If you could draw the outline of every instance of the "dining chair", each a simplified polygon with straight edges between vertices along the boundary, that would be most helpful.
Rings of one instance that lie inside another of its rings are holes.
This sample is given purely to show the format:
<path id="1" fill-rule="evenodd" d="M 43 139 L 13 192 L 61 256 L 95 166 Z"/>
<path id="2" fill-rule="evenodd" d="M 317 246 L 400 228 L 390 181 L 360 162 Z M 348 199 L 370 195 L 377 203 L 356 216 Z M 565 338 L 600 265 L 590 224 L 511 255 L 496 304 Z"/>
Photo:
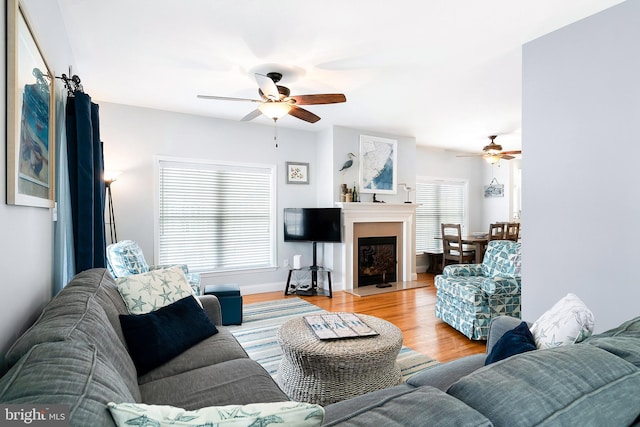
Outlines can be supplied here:
<path id="1" fill-rule="evenodd" d="M 520 224 L 521 223 L 514 222 L 512 223 L 507 223 L 506 226 L 504 235 L 505 235 L 504 239 L 507 240 L 511 240 L 515 242 L 517 242 L 519 238 Z"/>
<path id="2" fill-rule="evenodd" d="M 490 224 L 488 238 L 489 241 L 494 240 L 504 240 L 505 238 L 506 225 L 502 223 L 492 223 L 494 224 Z"/>
<path id="3" fill-rule="evenodd" d="M 459 224 L 448 224 L 442 223 L 441 228 L 443 247 L 443 269 L 448 263 L 462 264 L 475 262 L 475 250 L 466 250 L 463 246 L 462 240 L 461 225 Z"/>

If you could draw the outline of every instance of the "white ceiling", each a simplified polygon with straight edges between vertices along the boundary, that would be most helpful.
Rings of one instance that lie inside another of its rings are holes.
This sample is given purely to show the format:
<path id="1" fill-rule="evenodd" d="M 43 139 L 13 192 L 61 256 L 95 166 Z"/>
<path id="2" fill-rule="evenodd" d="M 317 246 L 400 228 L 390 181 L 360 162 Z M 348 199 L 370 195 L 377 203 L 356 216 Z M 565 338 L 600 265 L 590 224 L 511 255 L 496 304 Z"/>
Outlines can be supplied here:
<path id="1" fill-rule="evenodd" d="M 292 95 L 322 93 L 345 93 L 348 103 L 305 107 L 323 119 L 313 125 L 289 116 L 279 119 L 278 126 L 316 131 L 334 125 L 416 137 L 417 144 L 478 153 L 487 142 L 488 134 L 502 135 L 496 140 L 505 150 L 520 149 L 521 103 L 521 44 L 623 1 L 617 0 L 425 0 L 328 0 L 313 2 L 294 0 L 107 0 L 58 0 L 76 61 L 72 72 L 79 74 L 86 92 L 97 100 L 237 120 L 254 109 L 256 104 L 197 99 L 200 94 L 258 99 L 254 72 L 280 71 L 285 75 L 280 84 L 290 87 Z M 253 122 L 268 124 L 271 120 L 261 116 Z"/>

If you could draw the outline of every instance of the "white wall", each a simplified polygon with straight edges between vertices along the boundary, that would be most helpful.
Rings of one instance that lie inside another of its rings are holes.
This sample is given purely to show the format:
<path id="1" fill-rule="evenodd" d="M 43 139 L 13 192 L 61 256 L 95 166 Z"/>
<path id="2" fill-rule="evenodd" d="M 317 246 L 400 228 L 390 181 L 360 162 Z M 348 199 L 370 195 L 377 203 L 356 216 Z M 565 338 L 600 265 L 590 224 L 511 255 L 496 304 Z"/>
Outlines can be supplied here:
<path id="1" fill-rule="evenodd" d="M 3 196 L 0 205 L 0 270 L 3 276 L 0 286 L 0 354 L 3 355 L 12 342 L 30 325 L 46 303 L 50 300 L 52 292 L 52 265 L 53 229 L 50 209 L 6 205 L 6 149 L 0 149 L 0 186 Z M 56 2 L 48 0 L 24 0 L 23 3 L 37 40 L 50 68 L 58 75 L 64 72 L 68 73 L 68 65 L 74 63 L 67 37 L 63 29 L 61 15 Z M 5 101 L 0 105 L 0 121 L 3 135 L 6 135 L 6 120 Z M 6 82 L 6 73 L 5 54 L 1 59 L 0 73 Z M 2 33 L 5 33 L 5 7 L 0 9 Z M 0 87 L 1 96 L 6 99 L 5 84 Z"/>
<path id="2" fill-rule="evenodd" d="M 482 191 L 484 191 L 484 187 L 490 184 L 495 177 L 499 184 L 504 185 L 504 197 L 495 197 L 483 198 L 483 228 L 477 231 L 488 231 L 489 224 L 497 222 L 508 222 L 513 219 L 511 211 L 512 191 L 512 170 L 518 160 L 502 160 L 494 165 L 488 164 L 484 159 L 480 158 L 483 165 L 484 177 L 482 183 Z"/>
<path id="3" fill-rule="evenodd" d="M 277 207 L 278 215 L 278 269 L 266 272 L 250 273 L 203 274 L 203 284 L 231 282 L 239 283 L 245 293 L 261 292 L 283 288 L 288 270 L 282 267 L 284 259 L 291 260 L 293 254 L 302 254 L 303 264 L 311 264 L 312 246 L 307 243 L 284 243 L 282 237 L 282 209 L 286 207 L 332 207 L 338 200 L 339 186 L 343 179 L 351 187 L 357 180 L 358 162 L 344 176 L 338 170 L 347 158 L 347 152 L 358 153 L 359 137 L 363 134 L 387 137 L 398 140 L 398 182 L 405 182 L 411 186 L 415 186 L 415 140 L 410 137 L 380 134 L 342 127 L 316 132 L 279 128 L 279 147 L 275 148 L 273 142 L 273 126 L 222 120 L 108 103 L 100 103 L 101 135 L 104 142 L 105 168 L 122 171 L 112 189 L 118 236 L 119 240 L 129 239 L 138 241 L 150 263 L 154 262 L 154 231 L 152 222 L 155 190 L 153 156 L 157 155 L 190 158 L 208 158 L 214 160 L 276 164 L 278 171 Z M 309 162 L 310 185 L 289 185 L 285 183 L 285 161 Z M 333 244 L 318 244 L 318 262 L 327 267 L 336 268 L 335 277 L 340 277 L 341 246 Z M 390 203 L 404 201 L 404 192 L 397 195 L 386 195 L 377 197 Z M 334 289 L 341 289 L 343 284 L 335 281 Z M 368 194 L 362 197 L 370 201 L 372 196 Z"/>
<path id="4" fill-rule="evenodd" d="M 317 185 L 323 178 L 316 159 L 316 138 L 314 133 L 278 127 L 278 148 L 273 144 L 274 127 L 270 125 L 250 124 L 108 103 L 100 103 L 101 135 L 104 142 L 105 168 L 123 172 L 112 185 L 112 194 L 119 240 L 130 239 L 139 243 L 148 261 L 154 264 L 154 196 L 156 192 L 153 155 L 277 165 L 277 259 L 280 268 L 272 271 L 260 271 L 255 273 L 203 275 L 203 284 L 224 283 L 231 281 L 242 286 L 247 293 L 263 291 L 265 285 L 276 284 L 283 289 L 287 271 L 281 267 L 285 258 L 291 260 L 293 254 L 300 253 L 309 261 L 311 257 L 311 246 L 300 243 L 283 243 L 282 212 L 284 207 L 317 207 Z M 286 184 L 285 161 L 309 162 L 310 185 Z"/>
<path id="5" fill-rule="evenodd" d="M 639 314 L 640 287 L 637 275 L 640 205 L 637 188 L 640 145 L 637 126 L 640 115 L 640 57 L 637 50 L 640 37 L 640 1 L 631 0 L 524 45 L 523 56 L 523 221 L 526 228 L 523 246 L 523 318 L 534 320 L 555 302 L 569 292 L 576 294 L 594 311 L 597 331 L 607 329 Z"/>
<path id="6" fill-rule="evenodd" d="M 331 197 L 335 202 L 339 201 L 340 185 L 344 182 L 350 189 L 358 182 L 360 135 L 366 135 L 392 139 L 397 140 L 397 182 L 406 184 L 415 188 L 416 176 L 416 145 L 415 138 L 406 136 L 385 134 L 376 132 L 339 126 L 334 126 L 333 131 L 333 145 L 334 149 L 333 166 L 333 186 L 329 189 Z M 342 266 L 343 248 L 334 246 L 332 263 L 335 269 L 334 277 L 338 280 L 343 276 Z M 377 194 L 375 199 L 389 203 L 403 203 L 405 199 L 405 193 L 402 187 L 398 186 L 396 195 L 386 194 Z M 358 156 L 351 167 L 345 171 L 341 172 L 339 170 L 348 158 L 347 153 L 352 153 Z M 371 193 L 358 194 L 361 202 L 371 202 L 373 197 Z M 344 283 L 336 282 L 333 289 L 344 289 Z"/>
<path id="7" fill-rule="evenodd" d="M 418 146 L 416 150 L 416 175 L 424 177 L 451 178 L 469 181 L 469 189 L 468 201 L 469 207 L 469 232 L 488 229 L 487 215 L 485 211 L 485 200 L 483 194 L 483 187 L 489 183 L 484 173 L 488 165 L 481 157 L 456 157 L 460 153 L 439 149 Z"/>
<path id="8" fill-rule="evenodd" d="M 355 159 L 352 167 L 344 173 L 338 171 L 348 158 L 347 153 L 352 153 L 359 157 L 360 134 L 398 140 L 397 167 L 397 183 L 404 183 L 415 188 L 416 170 L 416 142 L 414 137 L 385 134 L 339 126 L 335 126 L 334 131 L 334 164 L 338 167 L 334 171 L 334 179 L 333 196 L 335 201 L 339 201 L 339 188 L 341 183 L 345 183 L 350 189 L 358 180 L 359 158 Z M 390 203 L 402 203 L 405 199 L 405 191 L 398 186 L 398 193 L 394 195 L 376 195 L 377 199 Z M 366 193 L 361 195 L 361 201 L 366 202 L 372 202 L 372 194 Z"/>
<path id="9" fill-rule="evenodd" d="M 488 227 L 483 188 L 486 179 L 484 175 L 487 164 L 481 157 L 456 157 L 461 153 L 422 146 L 416 146 L 416 176 L 457 179 L 468 181 L 469 230 L 466 232 L 481 231 Z M 428 266 L 426 255 L 418 254 L 416 258 L 417 272 L 424 272 Z"/>

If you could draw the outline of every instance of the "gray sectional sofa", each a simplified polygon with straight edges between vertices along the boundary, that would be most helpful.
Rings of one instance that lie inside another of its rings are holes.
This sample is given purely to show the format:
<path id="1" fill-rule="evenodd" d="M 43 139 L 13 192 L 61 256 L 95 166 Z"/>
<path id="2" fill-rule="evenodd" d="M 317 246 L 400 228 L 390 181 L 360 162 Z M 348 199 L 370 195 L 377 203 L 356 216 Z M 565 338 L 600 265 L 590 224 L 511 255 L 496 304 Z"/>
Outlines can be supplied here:
<path id="1" fill-rule="evenodd" d="M 94 269 L 79 274 L 48 304 L 35 324 L 21 336 L 5 355 L 8 371 L 0 380 L 0 403 L 69 404 L 72 426 L 115 426 L 105 403 L 112 401 L 171 405 L 189 409 L 218 405 L 284 401 L 288 399 L 262 367 L 250 359 L 230 333 L 221 325 L 218 333 L 191 347 L 175 358 L 139 377 L 128 353 L 118 315 L 129 313 L 109 273 L 103 269 Z M 582 343 L 557 349 L 527 352 L 484 367 L 484 355 L 474 355 L 428 369 L 412 377 L 407 383 L 326 406 L 324 426 L 436 426 L 623 425 L 640 424 L 640 317 Z M 488 342 L 489 350 L 503 332 L 517 325 L 518 319 L 503 317 L 493 321 Z M 200 296 L 206 314 L 216 325 L 220 325 L 220 308 L 215 296 Z"/>

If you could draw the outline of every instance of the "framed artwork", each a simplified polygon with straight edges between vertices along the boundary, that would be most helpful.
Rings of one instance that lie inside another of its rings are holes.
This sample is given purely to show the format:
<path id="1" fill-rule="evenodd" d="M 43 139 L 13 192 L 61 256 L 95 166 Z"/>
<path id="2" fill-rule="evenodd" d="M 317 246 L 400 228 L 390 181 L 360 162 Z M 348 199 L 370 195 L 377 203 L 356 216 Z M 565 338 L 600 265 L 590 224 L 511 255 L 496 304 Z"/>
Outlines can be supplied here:
<path id="1" fill-rule="evenodd" d="M 360 135 L 360 142 L 359 183 L 360 193 L 397 194 L 397 140 L 372 136 Z"/>
<path id="2" fill-rule="evenodd" d="M 504 197 L 504 186 L 503 184 L 499 184 L 497 180 L 493 178 L 489 185 L 484 187 L 484 196 L 485 198 L 496 197 Z"/>
<path id="3" fill-rule="evenodd" d="M 45 61 L 23 10 L 18 0 L 9 0 L 7 4 L 7 174 L 7 204 L 32 206 L 49 208 L 54 206 L 54 131 L 53 127 L 54 105 L 53 75 Z"/>
<path id="4" fill-rule="evenodd" d="M 286 162 L 287 184 L 309 184 L 309 163 L 290 162 Z"/>

